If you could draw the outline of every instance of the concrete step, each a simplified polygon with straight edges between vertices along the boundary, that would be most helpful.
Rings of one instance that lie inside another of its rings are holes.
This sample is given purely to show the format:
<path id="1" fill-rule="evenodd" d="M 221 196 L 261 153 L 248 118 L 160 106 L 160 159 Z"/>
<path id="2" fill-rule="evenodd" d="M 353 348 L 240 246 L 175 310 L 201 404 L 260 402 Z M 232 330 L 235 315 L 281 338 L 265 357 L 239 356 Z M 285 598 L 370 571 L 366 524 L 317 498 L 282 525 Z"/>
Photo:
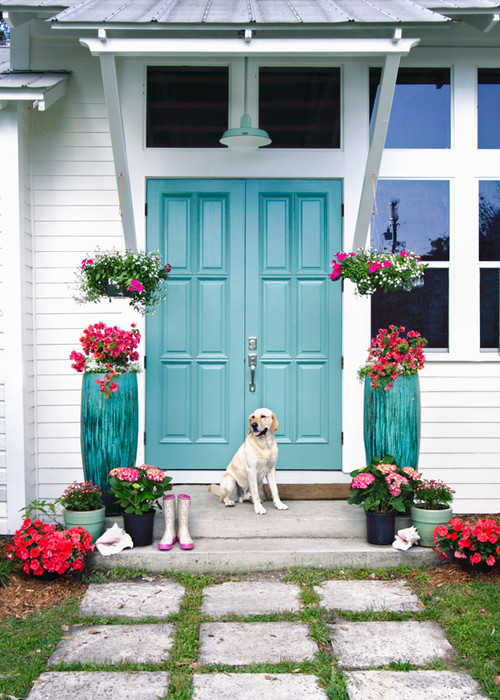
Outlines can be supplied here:
<path id="1" fill-rule="evenodd" d="M 431 549 L 420 547 L 411 548 L 408 552 L 401 552 L 390 546 L 369 545 L 364 539 L 358 538 L 343 539 L 319 537 L 313 538 L 203 538 L 194 540 L 194 550 L 182 551 L 176 544 L 171 551 L 158 551 L 156 539 L 151 546 L 123 550 L 118 554 L 105 557 L 96 552 L 92 553 L 90 564 L 92 568 L 104 570 L 115 567 L 136 568 L 155 573 L 175 572 L 218 573 L 222 574 L 275 571 L 293 567 L 316 567 L 326 569 L 342 567 L 367 568 L 389 568 L 402 564 L 414 567 L 439 565 L 442 561 Z"/>
<path id="2" fill-rule="evenodd" d="M 289 510 L 277 511 L 271 502 L 265 502 L 267 515 L 255 515 L 252 504 L 246 502 L 231 508 L 223 506 L 216 497 L 210 494 L 206 486 L 181 486 L 174 487 L 174 493 L 188 493 L 191 497 L 189 530 L 196 547 L 190 551 L 182 551 L 176 544 L 171 551 L 159 551 L 157 545 L 164 532 L 163 513 L 157 513 L 155 520 L 154 541 L 152 546 L 124 550 L 118 554 L 105 557 L 96 552 L 91 557 L 91 565 L 95 568 L 108 569 L 113 567 L 140 568 L 150 572 L 180 571 L 230 573 L 277 570 L 294 566 L 309 566 L 325 568 L 348 567 L 364 568 L 387 567 L 407 564 L 413 567 L 438 565 L 441 561 L 434 551 L 416 546 L 407 552 L 398 551 L 391 546 L 374 546 L 367 543 L 364 511 L 360 507 L 348 505 L 346 501 L 288 501 Z M 116 522 L 122 527 L 122 517 L 106 518 L 106 528 Z"/>

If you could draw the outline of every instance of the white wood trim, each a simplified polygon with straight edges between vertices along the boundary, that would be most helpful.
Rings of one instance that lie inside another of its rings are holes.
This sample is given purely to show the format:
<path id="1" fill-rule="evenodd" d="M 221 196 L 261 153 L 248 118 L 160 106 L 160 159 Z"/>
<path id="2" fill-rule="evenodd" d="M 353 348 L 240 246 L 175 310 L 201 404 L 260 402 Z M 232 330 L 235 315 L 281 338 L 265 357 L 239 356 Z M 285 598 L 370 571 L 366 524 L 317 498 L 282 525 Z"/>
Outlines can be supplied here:
<path id="1" fill-rule="evenodd" d="M 111 38 L 104 40 L 88 38 L 81 38 L 80 43 L 88 48 L 94 57 L 108 54 L 123 56 L 186 56 L 190 57 L 214 55 L 223 56 L 294 56 L 305 56 L 310 57 L 333 56 L 360 57 L 393 54 L 406 55 L 420 40 L 407 38 L 395 42 L 391 39 L 380 38 L 328 39 L 306 39 L 300 38 L 264 39 L 254 38 L 249 42 L 236 38 L 201 39 L 187 38 L 133 38 L 129 39 Z"/>
<path id="2" fill-rule="evenodd" d="M 2 210 L 3 242 L 3 254 L 10 263 L 3 268 L 4 286 L 8 293 L 8 301 L 3 310 L 5 328 L 9 330 L 4 334 L 5 380 L 6 477 L 8 499 L 7 506 L 7 525 L 9 533 L 13 533 L 20 523 L 19 509 L 25 506 L 26 490 L 26 472 L 27 456 L 26 449 L 24 363 L 25 351 L 23 322 L 25 309 L 24 304 L 25 282 L 23 254 L 24 238 L 23 194 L 21 185 L 23 176 L 21 127 L 22 117 L 20 107 L 14 104 L 0 113 L 0 123 L 4 140 L 4 158 L 10 167 L 0 170 L 0 178 L 2 197 L 10 205 Z"/>

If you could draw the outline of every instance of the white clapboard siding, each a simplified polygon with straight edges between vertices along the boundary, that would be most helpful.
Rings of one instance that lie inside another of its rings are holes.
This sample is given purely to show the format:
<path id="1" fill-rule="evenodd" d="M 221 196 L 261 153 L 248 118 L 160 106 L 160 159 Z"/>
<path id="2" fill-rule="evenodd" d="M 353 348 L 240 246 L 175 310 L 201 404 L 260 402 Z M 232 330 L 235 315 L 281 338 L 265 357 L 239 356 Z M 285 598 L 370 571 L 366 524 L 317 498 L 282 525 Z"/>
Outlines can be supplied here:
<path id="1" fill-rule="evenodd" d="M 485 358 L 484 362 L 466 363 L 446 363 L 442 361 L 433 361 L 429 352 L 427 365 L 421 374 L 422 428 L 419 468 L 426 478 L 442 479 L 455 489 L 454 512 L 499 512 L 500 505 L 500 365 Z"/>

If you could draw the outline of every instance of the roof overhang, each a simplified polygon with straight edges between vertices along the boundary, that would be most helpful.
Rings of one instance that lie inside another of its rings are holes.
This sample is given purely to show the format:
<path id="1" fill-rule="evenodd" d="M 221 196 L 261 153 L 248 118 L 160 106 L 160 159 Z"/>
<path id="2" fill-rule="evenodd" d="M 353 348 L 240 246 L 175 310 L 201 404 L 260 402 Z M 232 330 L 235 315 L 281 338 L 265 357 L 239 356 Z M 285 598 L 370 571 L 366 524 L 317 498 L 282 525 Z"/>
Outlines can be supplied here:
<path id="1" fill-rule="evenodd" d="M 4 107 L 11 101 L 25 101 L 32 102 L 34 108 L 43 111 L 47 109 L 60 99 L 66 93 L 66 85 L 70 72 L 12 72 L 8 71 L 0 74 L 0 108 Z"/>
<path id="2" fill-rule="evenodd" d="M 220 56 L 243 56 L 266 57 L 275 56 L 286 57 L 307 56 L 312 58 L 325 57 L 385 56 L 389 54 L 407 55 L 420 40 L 410 38 L 402 39 L 396 29 L 393 38 L 342 38 L 328 39 L 320 38 L 310 39 L 280 38 L 269 39 L 251 37 L 251 32 L 248 39 L 232 38 L 207 39 L 203 38 L 109 38 L 104 30 L 100 30 L 100 38 L 81 38 L 80 43 L 88 48 L 93 56 L 109 54 L 116 56 L 134 56 L 157 57 L 174 56 L 178 57 L 215 55 Z"/>

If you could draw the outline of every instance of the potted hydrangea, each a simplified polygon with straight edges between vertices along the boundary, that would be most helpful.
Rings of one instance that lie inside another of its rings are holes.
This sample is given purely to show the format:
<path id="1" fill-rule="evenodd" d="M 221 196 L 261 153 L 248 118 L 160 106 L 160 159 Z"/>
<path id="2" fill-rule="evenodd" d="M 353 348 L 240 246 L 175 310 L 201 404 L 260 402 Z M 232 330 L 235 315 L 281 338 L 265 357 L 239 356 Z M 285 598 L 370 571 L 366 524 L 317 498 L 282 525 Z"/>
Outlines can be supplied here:
<path id="1" fill-rule="evenodd" d="M 388 453 L 394 455 L 397 463 L 411 466 L 417 470 L 420 444 L 420 391 L 418 373 L 424 366 L 425 360 L 423 349 L 428 342 L 417 331 L 411 330 L 405 333 L 405 327 L 390 325 L 388 329 L 380 329 L 376 337 L 371 340 L 367 361 L 358 372 L 359 379 L 365 382 L 364 395 L 364 438 L 367 464 L 375 457 L 379 458 Z"/>
<path id="2" fill-rule="evenodd" d="M 171 265 L 162 263 L 159 251 L 135 251 L 128 249 L 123 252 L 115 250 L 105 251 L 97 249 L 92 255 L 84 259 L 76 275 L 78 288 L 74 298 L 78 303 L 96 302 L 105 297 L 126 297 L 133 308 L 141 314 L 151 313 L 166 294 L 166 289 L 164 284 L 171 270 Z"/>
<path id="3" fill-rule="evenodd" d="M 406 513 L 413 501 L 414 482 L 421 477 L 412 467 L 400 467 L 395 463 L 393 455 L 386 455 L 381 459 L 374 458 L 367 466 L 351 472 L 350 496 L 348 503 L 362 506 L 366 513 L 367 535 L 367 541 L 372 544 L 390 544 L 394 539 L 396 513 Z"/>
<path id="4" fill-rule="evenodd" d="M 409 291 L 420 284 L 428 264 L 422 262 L 421 258 L 412 252 L 404 250 L 398 253 L 382 252 L 362 248 L 354 252 L 337 252 L 332 261 L 332 271 L 329 278 L 333 280 L 349 279 L 355 284 L 356 295 L 370 295 L 377 291 L 391 291 L 404 290 Z"/>
<path id="5" fill-rule="evenodd" d="M 112 469 L 109 473 L 109 484 L 117 502 L 123 511 L 124 530 L 131 536 L 135 546 L 145 546 L 151 544 L 153 540 L 154 517 L 156 512 L 154 506 L 157 502 L 166 492 L 171 490 L 171 477 L 167 476 L 164 471 L 150 465 L 145 464 L 135 467 L 120 467 Z"/>
<path id="6" fill-rule="evenodd" d="M 102 534 L 104 526 L 105 514 L 105 508 L 103 504 L 101 487 L 89 481 L 79 483 L 75 481 L 67 487 L 62 495 L 56 500 L 63 508 L 64 527 L 67 529 L 74 526 L 80 526 L 90 533 L 93 542 Z"/>

